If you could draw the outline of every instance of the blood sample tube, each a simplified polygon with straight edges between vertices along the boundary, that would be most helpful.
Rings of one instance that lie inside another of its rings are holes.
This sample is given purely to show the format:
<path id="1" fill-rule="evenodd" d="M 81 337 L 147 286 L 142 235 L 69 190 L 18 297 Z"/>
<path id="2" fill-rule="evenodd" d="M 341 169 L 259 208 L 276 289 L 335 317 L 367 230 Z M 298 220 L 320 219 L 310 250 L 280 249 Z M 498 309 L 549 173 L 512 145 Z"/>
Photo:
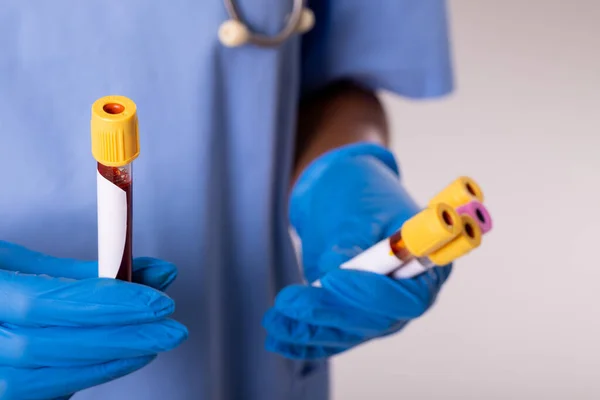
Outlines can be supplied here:
<path id="1" fill-rule="evenodd" d="M 92 107 L 91 129 L 92 153 L 97 163 L 97 206 L 98 228 L 98 276 L 128 281 L 132 281 L 132 162 L 139 156 L 139 143 L 138 122 L 135 103 L 124 96 L 107 96 L 97 100 Z"/>
<path id="2" fill-rule="evenodd" d="M 437 250 L 425 256 L 414 258 L 405 263 L 390 274 L 393 278 L 400 279 L 411 278 L 420 274 L 436 266 L 444 266 L 467 254 L 481 245 L 482 231 L 479 224 L 474 218 L 467 214 L 461 214 L 460 218 L 463 228 L 458 236 L 453 239 Z"/>
<path id="3" fill-rule="evenodd" d="M 427 208 L 407 221 L 397 233 L 366 250 L 340 266 L 342 268 L 365 270 L 398 278 L 409 278 L 420 274 L 435 266 L 445 266 L 480 246 L 482 235 L 491 229 L 492 218 L 483 204 L 484 196 L 480 187 L 472 178 L 461 176 L 448 185 L 429 201 Z M 320 286 L 320 281 L 314 281 L 313 286 Z"/>
<path id="4" fill-rule="evenodd" d="M 453 208 L 443 203 L 437 203 L 420 212 L 405 222 L 399 231 L 364 251 L 345 263 L 341 264 L 340 268 L 366 270 L 385 275 L 389 274 L 416 257 L 423 257 L 441 248 L 459 235 L 463 227 L 459 216 Z M 312 286 L 320 286 L 320 281 L 315 281 Z"/>
<path id="5" fill-rule="evenodd" d="M 459 235 L 441 248 L 424 257 L 416 257 L 395 270 L 390 276 L 397 278 L 410 278 L 420 274 L 435 266 L 442 266 L 447 265 L 470 252 L 481 245 L 482 235 L 490 231 L 492 227 L 491 215 L 483 204 L 484 195 L 479 185 L 471 178 L 462 176 L 451 183 L 430 200 L 429 206 L 442 202 L 456 208 L 457 213 L 461 216 L 463 228 Z"/>

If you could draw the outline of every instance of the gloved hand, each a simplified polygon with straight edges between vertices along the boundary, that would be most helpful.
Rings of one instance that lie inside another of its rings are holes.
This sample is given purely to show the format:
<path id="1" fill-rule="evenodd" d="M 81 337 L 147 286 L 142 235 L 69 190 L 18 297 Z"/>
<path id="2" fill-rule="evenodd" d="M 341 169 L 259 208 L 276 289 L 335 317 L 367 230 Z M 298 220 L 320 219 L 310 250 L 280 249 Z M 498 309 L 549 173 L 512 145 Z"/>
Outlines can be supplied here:
<path id="1" fill-rule="evenodd" d="M 75 392 L 113 380 L 138 370 L 152 361 L 158 353 L 173 349 L 185 340 L 188 334 L 184 326 L 167 318 L 174 310 L 174 301 L 161 292 L 175 279 L 177 271 L 173 264 L 150 258 L 134 259 L 134 278 L 137 284 L 97 277 L 97 263 L 50 257 L 10 243 L 0 241 L 0 400 L 67 399 Z"/>
<path id="2" fill-rule="evenodd" d="M 424 314 L 434 302 L 441 287 L 451 273 L 451 266 L 435 268 L 413 279 L 396 280 L 386 276 L 358 270 L 339 269 L 339 265 L 398 230 L 405 221 L 420 210 L 401 185 L 397 166 L 392 154 L 383 147 L 370 144 L 355 144 L 332 151 L 315 160 L 301 175 L 292 192 L 290 203 L 290 219 L 302 242 L 302 256 L 306 278 L 310 283 L 320 278 L 322 287 L 295 285 L 284 288 L 276 297 L 274 305 L 266 314 L 262 323 L 267 332 L 266 349 L 294 359 L 316 359 L 335 355 L 370 340 L 399 331 L 410 321 Z"/>

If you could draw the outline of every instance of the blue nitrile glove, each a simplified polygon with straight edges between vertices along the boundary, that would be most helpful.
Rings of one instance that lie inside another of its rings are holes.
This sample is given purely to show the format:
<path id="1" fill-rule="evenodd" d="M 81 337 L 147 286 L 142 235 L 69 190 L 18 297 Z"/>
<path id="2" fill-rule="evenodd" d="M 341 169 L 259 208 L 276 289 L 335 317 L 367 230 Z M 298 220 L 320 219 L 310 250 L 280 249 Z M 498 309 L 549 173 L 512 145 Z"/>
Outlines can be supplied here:
<path id="1" fill-rule="evenodd" d="M 174 301 L 161 292 L 175 279 L 177 270 L 171 263 L 149 258 L 134 259 L 134 279 L 138 284 L 103 278 L 94 278 L 97 274 L 97 263 L 50 257 L 0 240 L 0 399 L 31 400 L 68 399 L 71 394 L 118 378 L 138 370 L 152 361 L 158 353 L 173 349 L 188 337 L 185 326 L 167 318 L 174 310 Z"/>
<path id="2" fill-rule="evenodd" d="M 410 321 L 422 315 L 434 302 L 440 288 L 451 272 L 451 267 L 435 268 L 413 279 L 395 280 L 387 276 L 358 270 L 339 269 L 340 264 L 397 231 L 403 223 L 420 209 L 401 185 L 397 166 L 393 155 L 383 147 L 363 143 L 347 146 L 327 153 L 313 162 L 300 177 L 291 194 L 290 207 L 291 221 L 302 242 L 302 255 L 306 278 L 310 283 L 320 278 L 322 287 L 299 285 L 288 286 L 279 293 L 272 308 L 266 313 L 263 322 L 268 334 L 266 344 L 267 349 L 295 359 L 314 359 L 327 357 L 342 352 L 371 339 L 385 336 L 400 330 Z"/>

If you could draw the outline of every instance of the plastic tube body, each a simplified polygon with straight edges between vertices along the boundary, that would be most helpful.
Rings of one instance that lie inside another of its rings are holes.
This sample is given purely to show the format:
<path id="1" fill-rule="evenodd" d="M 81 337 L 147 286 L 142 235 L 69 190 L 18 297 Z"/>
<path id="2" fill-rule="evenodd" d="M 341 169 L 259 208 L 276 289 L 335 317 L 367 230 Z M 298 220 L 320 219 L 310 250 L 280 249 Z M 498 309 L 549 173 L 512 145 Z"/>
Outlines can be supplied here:
<path id="1" fill-rule="evenodd" d="M 405 279 L 414 277 L 421 274 L 432 268 L 436 265 L 427 257 L 421 257 L 419 258 L 414 258 L 409 261 L 398 268 L 390 274 L 393 278 L 400 279 Z"/>
<path id="2" fill-rule="evenodd" d="M 414 258 L 414 257 L 406 248 L 402 239 L 401 230 L 390 237 L 383 240 L 349 260 L 340 265 L 340 268 L 366 270 L 385 275 L 397 269 L 407 262 Z M 314 281 L 313 286 L 320 286 L 320 281 Z"/>
<path id="3" fill-rule="evenodd" d="M 98 277 L 114 278 L 126 281 L 132 281 L 132 213 L 132 163 L 128 164 L 122 167 L 111 167 L 98 163 L 97 168 L 97 203 L 98 225 Z"/>
<path id="4" fill-rule="evenodd" d="M 364 270 L 384 275 L 396 270 L 415 257 L 403 247 L 399 249 L 398 242 L 402 243 L 401 236 L 401 230 L 391 237 L 381 241 L 349 260 L 341 264 L 340 268 Z M 320 287 L 320 281 L 315 281 L 312 286 Z"/>
<path id="5" fill-rule="evenodd" d="M 91 129 L 92 153 L 97 162 L 97 200 L 98 222 L 98 277 L 114 278 L 127 281 L 132 281 L 132 183 L 132 163 L 139 155 L 139 138 L 136 104 L 124 96 L 107 96 L 97 100 L 92 107 Z"/>
<path id="6" fill-rule="evenodd" d="M 459 215 L 450 206 L 440 203 L 423 210 L 404 223 L 401 229 L 391 236 L 381 241 L 349 260 L 340 265 L 340 268 L 363 270 L 386 275 L 393 272 L 418 256 L 423 256 L 439 249 L 452 240 L 461 232 L 462 228 Z M 315 281 L 312 286 L 320 286 L 320 281 Z"/>

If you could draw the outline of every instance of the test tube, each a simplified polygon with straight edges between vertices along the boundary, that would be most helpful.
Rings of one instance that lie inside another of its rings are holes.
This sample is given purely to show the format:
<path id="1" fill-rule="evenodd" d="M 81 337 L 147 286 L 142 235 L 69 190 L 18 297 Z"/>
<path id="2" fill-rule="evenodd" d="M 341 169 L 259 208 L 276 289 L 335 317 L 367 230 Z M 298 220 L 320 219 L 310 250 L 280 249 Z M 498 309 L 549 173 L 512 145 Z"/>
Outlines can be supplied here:
<path id="1" fill-rule="evenodd" d="M 474 200 L 480 203 L 484 203 L 484 194 L 480 187 L 472 178 L 465 176 L 461 176 L 453 181 L 429 201 L 428 205 L 430 206 L 437 203 L 444 203 L 449 205 L 454 208 L 460 207 Z"/>
<path id="2" fill-rule="evenodd" d="M 461 215 L 465 214 L 471 216 L 478 224 L 481 229 L 483 235 L 487 233 L 492 229 L 492 219 L 490 214 L 485 206 L 477 200 L 474 200 L 462 206 L 456 208 L 457 213 Z"/>
<path id="3" fill-rule="evenodd" d="M 132 281 L 132 162 L 139 156 L 139 137 L 136 105 L 133 101 L 123 96 L 108 96 L 98 99 L 92 106 L 91 128 L 92 153 L 97 163 L 97 207 L 98 229 L 98 276 L 128 281 Z"/>
<path id="4" fill-rule="evenodd" d="M 459 235 L 439 249 L 425 256 L 414 258 L 405 263 L 390 274 L 393 278 L 400 279 L 410 278 L 418 275 L 436 266 L 444 266 L 467 254 L 481 245 L 482 231 L 479 224 L 474 218 L 467 214 L 460 215 L 463 228 Z"/>
<path id="5" fill-rule="evenodd" d="M 383 240 L 339 266 L 343 268 L 365 270 L 385 275 L 392 273 L 400 267 L 417 257 L 423 257 L 441 248 L 460 234 L 463 228 L 460 217 L 452 207 L 443 203 L 436 203 L 415 215 L 404 223 L 399 231 Z M 314 281 L 313 286 L 320 286 L 320 281 Z"/>
<path id="6" fill-rule="evenodd" d="M 466 255 L 481 245 L 482 236 L 492 230 L 492 222 L 491 215 L 483 204 L 484 195 L 479 185 L 471 178 L 462 176 L 451 183 L 430 200 L 429 207 L 440 201 L 451 205 L 456 208 L 456 212 L 460 215 L 463 228 L 459 235 L 441 248 L 427 256 L 414 258 L 397 269 L 389 275 L 397 279 L 414 277 L 436 266 L 445 266 Z"/>
<path id="7" fill-rule="evenodd" d="M 444 266 L 469 253 L 481 244 L 482 235 L 492 229 L 492 218 L 483 204 L 484 196 L 480 187 L 471 177 L 461 176 L 448 185 L 429 201 L 427 208 L 407 221 L 397 233 L 383 240 L 341 265 L 340 268 L 358 269 L 391 276 L 395 278 L 410 278 L 420 274 L 435 266 Z M 320 286 L 320 281 L 315 281 L 312 286 Z"/>

